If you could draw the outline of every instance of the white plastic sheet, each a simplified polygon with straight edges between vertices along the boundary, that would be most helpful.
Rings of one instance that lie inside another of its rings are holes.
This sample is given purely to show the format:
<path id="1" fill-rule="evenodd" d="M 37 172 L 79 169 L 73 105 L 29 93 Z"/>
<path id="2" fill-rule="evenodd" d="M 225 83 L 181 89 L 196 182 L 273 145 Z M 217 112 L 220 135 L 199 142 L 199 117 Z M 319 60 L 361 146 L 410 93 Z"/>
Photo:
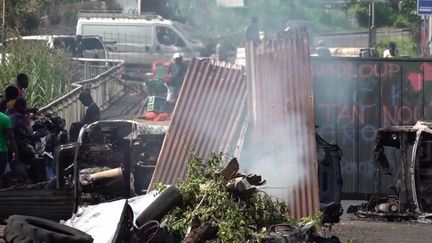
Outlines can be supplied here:
<path id="1" fill-rule="evenodd" d="M 78 212 L 71 219 L 67 220 L 64 224 L 75 228 L 80 230 L 92 236 L 94 240 L 94 243 L 112 243 L 120 223 L 121 217 L 126 206 L 127 200 L 125 199 L 115 201 L 106 203 L 102 203 L 97 205 L 85 206 L 79 207 Z"/>
<path id="2" fill-rule="evenodd" d="M 78 212 L 71 219 L 67 220 L 64 224 L 80 230 L 92 236 L 94 240 L 94 243 L 112 243 L 120 225 L 123 214 L 127 203 L 131 206 L 134 216 L 134 221 L 140 214 L 146 208 L 156 199 L 159 194 L 157 191 L 150 191 L 148 194 L 131 198 L 127 200 L 123 199 L 111 202 L 103 203 L 96 205 L 78 207 Z"/>

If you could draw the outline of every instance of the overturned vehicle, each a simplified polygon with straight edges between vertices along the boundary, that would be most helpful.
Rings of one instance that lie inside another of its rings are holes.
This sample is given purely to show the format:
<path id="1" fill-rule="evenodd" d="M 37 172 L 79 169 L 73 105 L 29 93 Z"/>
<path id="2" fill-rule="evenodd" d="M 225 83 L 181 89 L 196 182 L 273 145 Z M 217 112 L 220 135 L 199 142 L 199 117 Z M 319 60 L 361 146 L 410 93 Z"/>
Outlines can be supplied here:
<path id="1" fill-rule="evenodd" d="M 49 180 L 35 184 L 20 185 L 0 190 L 0 219 L 6 219 L 11 215 L 17 214 L 40 217 L 57 221 L 70 218 L 79 205 L 86 204 L 96 204 L 118 198 L 125 198 L 145 193 L 151 178 L 163 140 L 166 130 L 164 126 L 145 126 L 133 121 L 119 120 L 101 121 L 85 126 L 81 130 L 77 142 L 61 145 L 56 148 L 54 153 L 53 164 L 55 168 L 55 176 Z"/>
<path id="2" fill-rule="evenodd" d="M 374 149 L 374 158 L 378 167 L 382 172 L 383 176 L 375 177 L 381 182 L 387 182 L 387 188 L 390 192 L 386 197 L 378 194 L 370 198 L 368 202 L 358 206 L 352 206 L 348 209 L 348 213 L 353 213 L 360 217 L 374 217 L 392 220 L 404 220 L 416 219 L 421 215 L 427 213 L 432 213 L 432 122 L 419 121 L 413 126 L 395 126 L 379 129 L 377 133 Z"/>

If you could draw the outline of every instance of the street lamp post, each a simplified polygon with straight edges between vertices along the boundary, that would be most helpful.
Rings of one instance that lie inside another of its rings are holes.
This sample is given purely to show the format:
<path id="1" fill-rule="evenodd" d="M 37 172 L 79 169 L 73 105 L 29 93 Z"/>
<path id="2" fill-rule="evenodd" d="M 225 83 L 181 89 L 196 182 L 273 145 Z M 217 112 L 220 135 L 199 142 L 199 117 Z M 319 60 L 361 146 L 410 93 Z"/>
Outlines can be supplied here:
<path id="1" fill-rule="evenodd" d="M 141 0 L 137 0 L 137 11 L 138 15 L 141 15 Z"/>
<path id="2" fill-rule="evenodd" d="M 4 42 L 6 37 L 5 34 L 6 23 L 5 16 L 6 16 L 5 12 L 6 4 L 6 0 L 3 0 L 2 5 L 2 26 L 1 41 Z M 1 64 L 4 64 L 5 56 L 5 48 L 0 48 L 2 49 L 1 58 Z"/>
<path id="3" fill-rule="evenodd" d="M 369 6 L 368 10 L 369 16 L 368 34 L 369 32 L 368 38 L 368 42 L 369 48 L 373 47 L 375 44 L 375 6 L 375 2 L 373 1 L 369 1 Z"/>

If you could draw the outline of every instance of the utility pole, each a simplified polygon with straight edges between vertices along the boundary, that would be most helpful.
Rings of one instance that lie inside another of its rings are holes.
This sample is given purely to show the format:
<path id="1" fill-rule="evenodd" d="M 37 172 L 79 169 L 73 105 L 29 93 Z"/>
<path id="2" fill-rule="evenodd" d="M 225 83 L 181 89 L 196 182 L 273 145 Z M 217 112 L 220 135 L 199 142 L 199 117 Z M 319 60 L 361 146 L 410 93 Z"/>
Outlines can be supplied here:
<path id="1" fill-rule="evenodd" d="M 432 42 L 432 18 L 429 14 L 429 16 L 427 16 L 428 22 L 428 38 L 427 40 L 428 46 L 427 46 L 429 50 L 429 55 L 432 55 L 431 40 Z"/>
<path id="2" fill-rule="evenodd" d="M 368 16 L 368 28 L 369 26 L 368 33 L 368 42 L 369 48 L 372 48 L 375 44 L 376 39 L 375 36 L 375 1 L 371 0 L 373 1 L 369 1 Z"/>
<path id="3" fill-rule="evenodd" d="M 6 4 L 6 0 L 3 0 L 2 5 L 2 26 L 1 41 L 4 42 L 6 37 L 6 31 L 5 33 L 6 23 L 5 16 L 6 16 L 5 12 Z M 1 53 L 1 64 L 4 64 L 5 60 L 5 49 L 3 46 Z"/>
<path id="4" fill-rule="evenodd" d="M 141 15 L 141 0 L 137 0 L 137 11 L 138 15 Z"/>

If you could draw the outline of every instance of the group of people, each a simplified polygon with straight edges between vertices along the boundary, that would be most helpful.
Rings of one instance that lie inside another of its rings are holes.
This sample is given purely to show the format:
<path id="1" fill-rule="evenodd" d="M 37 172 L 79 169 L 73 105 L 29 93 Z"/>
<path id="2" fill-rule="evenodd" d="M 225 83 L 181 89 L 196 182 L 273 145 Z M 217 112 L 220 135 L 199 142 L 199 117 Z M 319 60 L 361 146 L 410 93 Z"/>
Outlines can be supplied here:
<path id="1" fill-rule="evenodd" d="M 25 74 L 21 73 L 16 76 L 16 84 L 8 86 L 4 91 L 4 95 L 0 102 L 0 189 L 4 184 L 4 176 L 8 162 L 11 168 L 21 160 L 20 155 L 23 154 L 21 150 L 26 150 L 24 145 L 31 133 L 30 118 L 30 114 L 38 111 L 34 108 L 28 108 L 26 97 L 26 90 L 29 84 L 29 77 Z"/>
<path id="2" fill-rule="evenodd" d="M 22 162 L 27 165 L 35 157 L 34 150 L 30 149 L 32 129 L 30 116 L 38 112 L 38 108 L 29 108 L 27 103 L 26 90 L 29 84 L 29 77 L 23 73 L 19 73 L 16 78 L 16 83 L 5 88 L 3 97 L 0 101 L 0 188 L 5 187 L 5 174 L 8 164 L 11 171 L 18 174 L 23 173 L 16 166 Z M 79 128 L 86 124 L 92 123 L 100 119 L 100 112 L 99 108 L 93 100 L 89 89 L 85 89 L 79 94 L 79 99 L 84 106 L 88 107 L 82 120 L 79 124 Z"/>

